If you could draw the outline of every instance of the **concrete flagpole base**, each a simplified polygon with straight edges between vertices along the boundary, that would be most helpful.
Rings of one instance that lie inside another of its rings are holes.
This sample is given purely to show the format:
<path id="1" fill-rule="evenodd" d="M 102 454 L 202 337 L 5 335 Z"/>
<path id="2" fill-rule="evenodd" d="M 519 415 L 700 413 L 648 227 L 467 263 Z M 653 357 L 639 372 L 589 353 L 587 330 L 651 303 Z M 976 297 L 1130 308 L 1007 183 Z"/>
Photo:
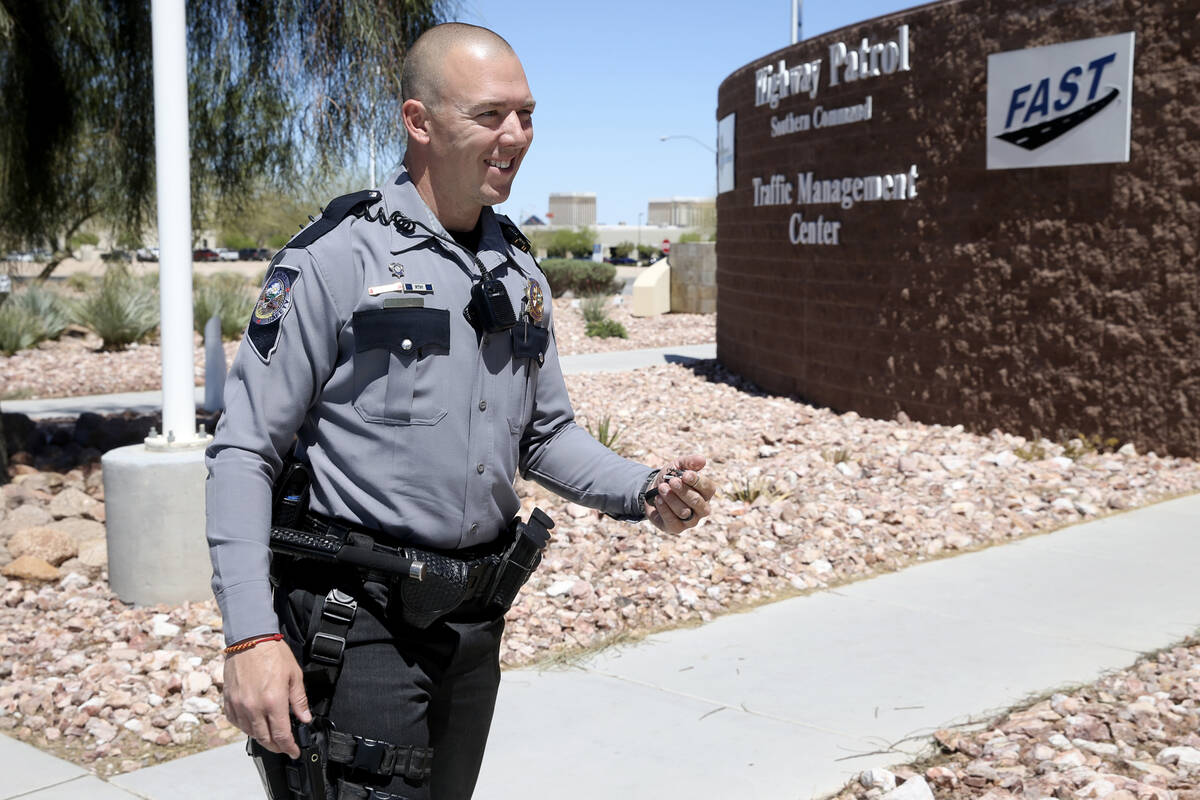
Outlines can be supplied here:
<path id="1" fill-rule="evenodd" d="M 151 450 L 141 444 L 112 449 L 102 457 L 106 513 L 109 581 L 113 590 L 123 601 L 141 605 L 164 603 L 174 605 L 189 601 L 202 601 L 212 597 L 210 583 L 212 571 L 205 533 L 205 481 L 207 476 L 203 447 Z"/>

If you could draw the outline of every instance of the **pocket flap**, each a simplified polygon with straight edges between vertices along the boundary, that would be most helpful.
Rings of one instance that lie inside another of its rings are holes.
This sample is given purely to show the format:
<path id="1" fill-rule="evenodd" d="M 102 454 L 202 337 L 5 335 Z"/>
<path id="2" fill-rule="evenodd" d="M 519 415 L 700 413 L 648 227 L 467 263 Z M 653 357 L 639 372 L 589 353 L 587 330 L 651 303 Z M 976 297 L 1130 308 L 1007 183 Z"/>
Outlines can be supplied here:
<path id="1" fill-rule="evenodd" d="M 549 342 L 549 330 L 523 322 L 512 329 L 513 354 L 515 358 L 531 358 L 541 364 Z"/>
<path id="2" fill-rule="evenodd" d="M 403 354 L 415 350 L 421 352 L 436 348 L 448 353 L 450 346 L 449 310 L 420 307 L 397 307 L 358 311 L 353 314 L 356 352 L 380 348 Z"/>

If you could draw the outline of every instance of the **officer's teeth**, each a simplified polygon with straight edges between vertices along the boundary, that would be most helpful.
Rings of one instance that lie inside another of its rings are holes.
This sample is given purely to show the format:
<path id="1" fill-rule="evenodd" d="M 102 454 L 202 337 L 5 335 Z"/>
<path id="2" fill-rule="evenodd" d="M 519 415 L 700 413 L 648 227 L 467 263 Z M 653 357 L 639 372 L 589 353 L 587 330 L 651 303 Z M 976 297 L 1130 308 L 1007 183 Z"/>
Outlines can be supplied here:
<path id="1" fill-rule="evenodd" d="M 502 162 L 489 160 L 485 162 L 492 166 L 499 168 L 504 169 L 508 168 L 511 164 L 511 160 Z"/>

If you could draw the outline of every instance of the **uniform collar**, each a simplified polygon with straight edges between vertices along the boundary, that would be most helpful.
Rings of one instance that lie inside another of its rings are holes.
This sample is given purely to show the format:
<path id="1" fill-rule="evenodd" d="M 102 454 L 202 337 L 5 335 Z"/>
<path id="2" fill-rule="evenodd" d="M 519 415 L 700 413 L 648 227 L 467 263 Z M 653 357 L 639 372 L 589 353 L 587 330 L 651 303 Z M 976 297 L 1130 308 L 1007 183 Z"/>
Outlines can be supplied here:
<path id="1" fill-rule="evenodd" d="M 416 222 L 409 233 L 402 232 L 394 225 L 388 227 L 392 232 L 391 252 L 399 253 L 427 243 L 431 237 L 438 237 L 438 246 L 468 257 L 469 262 L 471 255 L 457 244 L 421 197 L 405 167 L 401 166 L 400 170 L 382 187 L 384 213 L 389 216 L 396 211 Z M 508 260 L 509 246 L 490 207 L 483 207 L 482 212 L 482 230 L 477 257 L 489 270 Z"/>

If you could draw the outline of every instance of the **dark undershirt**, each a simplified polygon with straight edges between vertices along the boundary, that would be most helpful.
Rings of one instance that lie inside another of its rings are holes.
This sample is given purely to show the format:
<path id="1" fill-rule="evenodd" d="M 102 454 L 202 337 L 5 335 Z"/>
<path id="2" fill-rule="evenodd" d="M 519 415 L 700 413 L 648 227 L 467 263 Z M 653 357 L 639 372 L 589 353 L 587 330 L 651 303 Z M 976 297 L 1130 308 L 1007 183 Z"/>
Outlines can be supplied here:
<path id="1" fill-rule="evenodd" d="M 473 229 L 469 231 L 456 231 L 447 229 L 447 231 L 454 240 L 461 246 L 473 254 L 477 252 L 482 234 L 482 214 Z"/>

